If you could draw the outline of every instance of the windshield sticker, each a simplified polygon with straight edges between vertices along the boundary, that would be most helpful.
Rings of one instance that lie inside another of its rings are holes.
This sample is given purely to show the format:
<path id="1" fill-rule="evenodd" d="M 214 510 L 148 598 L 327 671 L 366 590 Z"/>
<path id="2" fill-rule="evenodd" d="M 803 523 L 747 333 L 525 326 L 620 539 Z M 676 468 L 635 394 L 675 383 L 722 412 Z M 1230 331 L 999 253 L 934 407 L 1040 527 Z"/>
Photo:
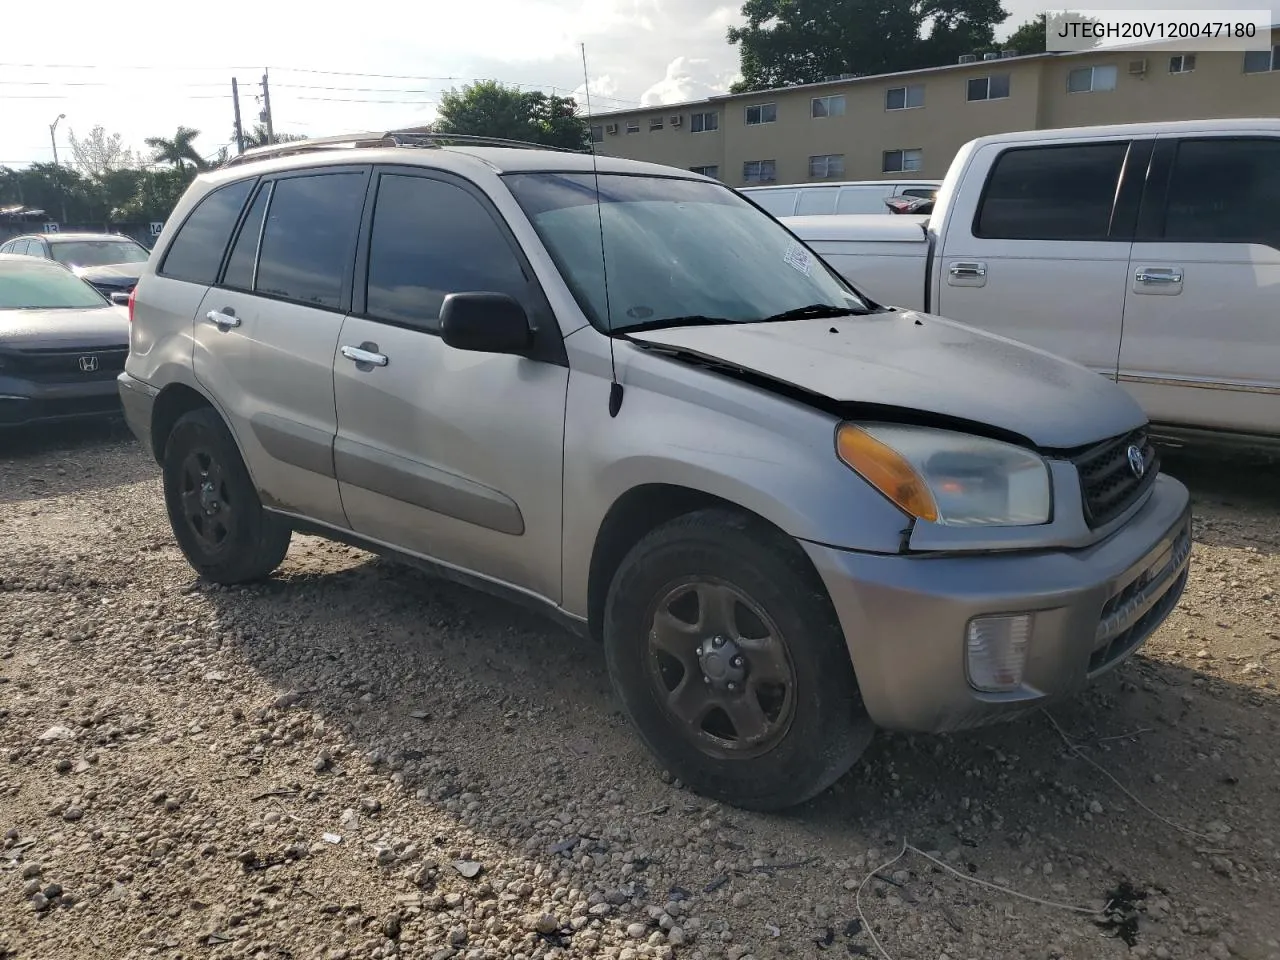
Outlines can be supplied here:
<path id="1" fill-rule="evenodd" d="M 784 254 L 784 262 L 806 276 L 809 276 L 812 265 L 812 258 L 808 251 L 797 242 L 792 240 Z"/>

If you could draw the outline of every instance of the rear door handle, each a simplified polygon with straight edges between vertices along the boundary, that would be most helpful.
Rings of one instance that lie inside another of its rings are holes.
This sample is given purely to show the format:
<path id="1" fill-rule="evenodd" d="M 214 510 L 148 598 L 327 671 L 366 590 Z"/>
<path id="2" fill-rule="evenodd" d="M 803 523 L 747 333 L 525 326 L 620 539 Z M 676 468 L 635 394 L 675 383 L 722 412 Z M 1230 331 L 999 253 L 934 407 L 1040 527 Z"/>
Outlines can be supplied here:
<path id="1" fill-rule="evenodd" d="M 1135 279 L 1138 283 L 1149 284 L 1174 284 L 1183 282 L 1183 274 L 1181 270 L 1176 268 L 1140 268 L 1135 275 Z"/>
<path id="2" fill-rule="evenodd" d="M 949 266 L 949 274 L 953 277 L 967 279 L 976 279 L 985 277 L 987 272 L 985 263 L 979 262 L 955 262 Z"/>
<path id="3" fill-rule="evenodd" d="M 240 326 L 242 321 L 236 316 L 234 309 L 228 307 L 221 310 L 210 310 L 206 315 L 206 319 L 222 329 L 228 329 Z"/>
<path id="4" fill-rule="evenodd" d="M 358 364 L 366 364 L 381 367 L 387 366 L 389 361 L 386 355 L 360 347 L 345 345 L 339 350 L 344 357 Z"/>

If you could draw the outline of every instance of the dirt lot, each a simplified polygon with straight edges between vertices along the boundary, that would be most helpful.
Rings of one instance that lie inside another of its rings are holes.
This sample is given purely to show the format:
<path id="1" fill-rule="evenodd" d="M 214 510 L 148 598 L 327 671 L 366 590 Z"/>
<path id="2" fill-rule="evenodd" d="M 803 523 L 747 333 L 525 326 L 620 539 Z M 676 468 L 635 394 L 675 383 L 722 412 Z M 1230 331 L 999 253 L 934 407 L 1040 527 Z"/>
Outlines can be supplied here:
<path id="1" fill-rule="evenodd" d="M 0 958 L 199 958 L 816 957 L 965 958 L 1280 957 L 1280 700 L 1280 470 L 1274 462 L 1182 455 L 1165 464 L 1196 490 L 1195 569 L 1186 599 L 1141 655 L 1087 696 L 1015 725 L 947 738 L 880 737 L 854 772 L 818 800 L 785 816 L 753 815 L 711 804 L 667 781 L 624 724 L 609 692 L 598 648 L 513 608 L 343 547 L 299 536 L 277 577 L 256 589 L 219 590 L 198 583 L 171 541 L 156 470 L 122 429 L 94 429 L 0 440 L 0 831 Z M 915 848 L 864 884 L 870 872 L 902 851 L 904 838 Z M 973 881 L 998 885 L 1060 906 L 1041 905 Z"/>

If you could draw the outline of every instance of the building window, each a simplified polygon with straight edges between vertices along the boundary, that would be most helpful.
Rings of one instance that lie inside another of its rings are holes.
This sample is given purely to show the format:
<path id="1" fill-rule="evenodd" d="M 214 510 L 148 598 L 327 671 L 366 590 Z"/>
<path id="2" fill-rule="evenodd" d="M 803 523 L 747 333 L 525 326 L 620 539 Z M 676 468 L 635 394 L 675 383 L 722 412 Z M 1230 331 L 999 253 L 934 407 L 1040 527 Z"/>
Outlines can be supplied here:
<path id="1" fill-rule="evenodd" d="M 777 106 L 775 102 L 745 107 L 745 125 L 758 125 L 776 122 L 777 116 Z"/>
<path id="2" fill-rule="evenodd" d="M 1069 93 L 1080 93 L 1112 91 L 1116 88 L 1117 74 L 1117 68 L 1113 64 L 1104 66 L 1085 67 L 1072 70 L 1068 73 L 1067 88 Z"/>
<path id="3" fill-rule="evenodd" d="M 924 85 L 910 85 L 901 87 L 890 88 L 886 90 L 885 105 L 886 110 L 898 110 L 924 107 Z M 971 95 L 969 99 L 975 99 Z"/>
<path id="4" fill-rule="evenodd" d="M 1171 55 L 1169 63 L 1169 73 L 1174 74 L 1189 73 L 1195 71 L 1196 61 L 1196 54 Z"/>
<path id="5" fill-rule="evenodd" d="M 718 112 L 693 113 L 690 118 L 690 129 L 692 133 L 713 132 L 718 130 Z"/>
<path id="6" fill-rule="evenodd" d="M 651 132 L 661 130 L 663 129 L 664 123 L 662 117 L 655 117 L 649 119 L 649 129 Z"/>
<path id="7" fill-rule="evenodd" d="M 883 155 L 882 171 L 887 173 L 910 172 L 920 171 L 922 164 L 922 150 L 918 148 L 885 151 Z"/>
<path id="8" fill-rule="evenodd" d="M 626 125 L 626 134 L 632 134 L 640 132 L 640 125 L 638 120 L 629 120 Z"/>
<path id="9" fill-rule="evenodd" d="M 604 129 L 602 125 L 592 125 L 590 128 L 590 138 L 592 143 L 598 143 L 603 142 L 604 136 Z"/>
<path id="10" fill-rule="evenodd" d="M 982 101 L 1008 98 L 1010 94 L 1010 75 L 1006 73 L 970 79 L 967 86 L 967 101 Z"/>
<path id="11" fill-rule="evenodd" d="M 811 118 L 821 118 L 843 116 L 845 113 L 846 99 L 844 95 L 834 95 L 812 99 Z"/>
<path id="12" fill-rule="evenodd" d="M 1280 44 L 1267 51 L 1246 51 L 1244 56 L 1243 73 L 1262 73 L 1280 70 Z"/>
<path id="13" fill-rule="evenodd" d="M 844 155 L 818 155 L 809 157 L 809 178 L 823 178 L 843 176 L 844 172 Z"/>
<path id="14" fill-rule="evenodd" d="M 718 166 L 714 165 L 708 165 L 706 166 L 696 166 L 690 168 L 691 172 L 704 176 L 719 179 Z"/>
<path id="15" fill-rule="evenodd" d="M 776 160 L 760 160 L 743 162 L 743 180 L 747 183 L 767 183 L 776 181 Z"/>

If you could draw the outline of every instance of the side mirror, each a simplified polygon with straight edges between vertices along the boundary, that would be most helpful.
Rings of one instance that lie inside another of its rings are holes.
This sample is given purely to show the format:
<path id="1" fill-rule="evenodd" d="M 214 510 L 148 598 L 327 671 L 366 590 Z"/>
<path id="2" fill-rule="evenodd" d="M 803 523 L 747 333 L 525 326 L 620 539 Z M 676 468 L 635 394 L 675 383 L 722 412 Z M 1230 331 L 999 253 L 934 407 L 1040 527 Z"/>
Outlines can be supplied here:
<path id="1" fill-rule="evenodd" d="M 130 297 L 130 293 L 117 291 L 110 294 L 110 300 L 112 304 L 119 306 L 128 306 Z"/>
<path id="2" fill-rule="evenodd" d="M 456 349 L 487 353 L 524 354 L 532 344 L 532 331 L 525 309 L 514 299 L 505 293 L 453 293 L 445 297 L 440 312 L 441 337 L 444 343 Z"/>

